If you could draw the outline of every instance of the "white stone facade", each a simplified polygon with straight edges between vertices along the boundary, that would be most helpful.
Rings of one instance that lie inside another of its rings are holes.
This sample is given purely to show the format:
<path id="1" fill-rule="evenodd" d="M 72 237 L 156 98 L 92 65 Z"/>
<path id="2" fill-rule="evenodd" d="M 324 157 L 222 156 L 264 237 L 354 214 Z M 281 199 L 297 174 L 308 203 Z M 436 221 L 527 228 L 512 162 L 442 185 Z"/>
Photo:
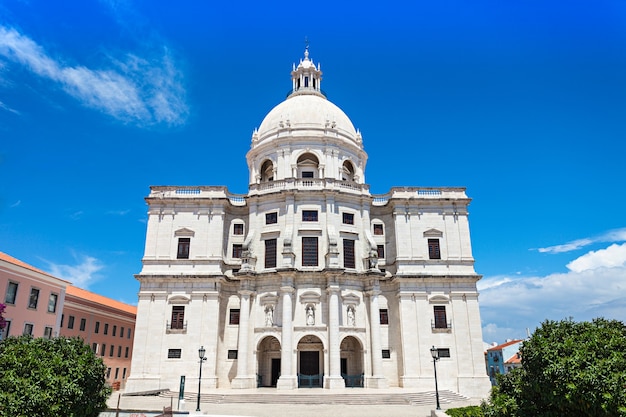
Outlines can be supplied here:
<path id="1" fill-rule="evenodd" d="M 444 357 L 437 363 L 439 387 L 470 396 L 485 396 L 490 386 L 484 367 L 483 345 L 476 284 L 480 276 L 474 271 L 467 210 L 470 201 L 463 188 L 399 187 L 379 196 L 371 195 L 364 176 L 367 158 L 360 135 L 344 112 L 326 99 L 321 89 L 321 70 L 308 58 L 308 49 L 299 65 L 292 70 L 293 93 L 270 112 L 253 135 L 247 158 L 250 174 L 249 193 L 235 196 L 224 187 L 151 187 L 145 252 L 141 274 L 134 351 L 127 392 L 167 388 L 177 391 L 181 375 L 185 375 L 188 387 L 198 386 L 198 349 L 204 345 L 207 359 L 202 367 L 202 388 L 252 388 L 258 385 L 287 389 L 310 384 L 337 390 L 351 384 L 375 388 L 400 386 L 420 390 L 433 390 L 434 376 L 430 347 L 436 346 Z"/>

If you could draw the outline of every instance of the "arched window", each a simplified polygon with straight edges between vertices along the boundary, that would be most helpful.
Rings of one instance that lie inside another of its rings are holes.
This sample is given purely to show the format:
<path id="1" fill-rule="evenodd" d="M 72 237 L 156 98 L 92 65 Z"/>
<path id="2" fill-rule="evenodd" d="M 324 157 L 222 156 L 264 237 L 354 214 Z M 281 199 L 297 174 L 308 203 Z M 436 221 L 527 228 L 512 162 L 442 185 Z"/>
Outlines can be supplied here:
<path id="1" fill-rule="evenodd" d="M 273 165 L 271 161 L 267 160 L 262 164 L 260 172 L 261 174 L 261 182 L 264 182 L 273 181 L 274 179 Z"/>
<path id="2" fill-rule="evenodd" d="M 299 157 L 297 162 L 298 170 L 298 174 L 299 178 L 317 178 L 318 167 L 319 163 L 317 157 L 311 153 L 305 153 Z"/>
<path id="3" fill-rule="evenodd" d="M 355 170 L 353 165 L 350 161 L 346 161 L 343 163 L 342 170 L 342 180 L 345 181 L 354 181 L 355 179 Z"/>

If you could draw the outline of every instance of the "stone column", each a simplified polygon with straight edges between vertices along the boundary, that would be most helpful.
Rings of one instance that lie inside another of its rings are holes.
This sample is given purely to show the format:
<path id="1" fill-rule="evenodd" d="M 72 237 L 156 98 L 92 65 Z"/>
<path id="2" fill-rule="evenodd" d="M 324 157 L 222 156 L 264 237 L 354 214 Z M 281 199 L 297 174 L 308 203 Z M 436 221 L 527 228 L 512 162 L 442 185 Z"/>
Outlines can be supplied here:
<path id="1" fill-rule="evenodd" d="M 340 359 L 339 323 L 339 299 L 338 295 L 340 290 L 339 286 L 335 284 L 330 284 L 327 290 L 329 294 L 328 308 L 329 314 L 328 336 L 329 344 L 328 350 L 329 354 L 329 367 L 330 375 L 324 378 L 324 386 L 329 389 L 340 388 L 345 388 L 345 382 L 341 376 Z"/>
<path id="2" fill-rule="evenodd" d="M 377 283 L 374 283 L 372 290 L 368 293 L 370 300 L 370 324 L 371 346 L 372 376 L 368 378 L 367 385 L 368 388 L 388 388 L 388 382 L 383 375 L 382 358 L 382 349 L 380 327 L 380 314 L 378 298 L 380 291 Z"/>
<path id="3" fill-rule="evenodd" d="M 240 315 L 238 341 L 237 371 L 237 375 L 233 380 L 231 385 L 233 389 L 256 388 L 256 379 L 254 375 L 248 375 L 249 349 L 248 336 L 249 328 L 250 298 L 253 291 L 247 290 L 239 290 L 240 298 Z"/>
<path id="4" fill-rule="evenodd" d="M 293 337 L 292 308 L 292 294 L 295 290 L 291 285 L 281 287 L 282 301 L 282 324 L 281 347 L 281 374 L 277 382 L 276 389 L 293 389 L 297 388 L 297 382 L 296 377 L 293 373 L 292 359 L 293 357 L 293 345 L 292 347 Z"/>

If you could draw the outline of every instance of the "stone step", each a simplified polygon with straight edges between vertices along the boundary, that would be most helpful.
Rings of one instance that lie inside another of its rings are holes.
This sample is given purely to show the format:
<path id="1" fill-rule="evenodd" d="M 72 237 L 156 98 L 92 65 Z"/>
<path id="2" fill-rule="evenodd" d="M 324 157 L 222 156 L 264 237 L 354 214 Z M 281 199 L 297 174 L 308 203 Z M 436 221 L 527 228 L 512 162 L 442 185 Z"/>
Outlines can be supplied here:
<path id="1" fill-rule="evenodd" d="M 218 404 L 333 404 L 358 405 L 425 405 L 435 403 L 435 391 L 420 392 L 374 393 L 370 391 L 362 393 L 329 393 L 323 389 L 302 389 L 288 393 L 239 393 L 234 394 L 210 393 L 201 393 L 201 403 Z M 445 404 L 460 401 L 467 401 L 468 398 L 451 391 L 443 390 L 439 392 L 440 403 Z M 178 398 L 178 392 L 166 391 L 158 395 L 167 398 L 171 397 Z M 197 394 L 188 393 L 184 396 L 186 401 L 197 401 Z"/>

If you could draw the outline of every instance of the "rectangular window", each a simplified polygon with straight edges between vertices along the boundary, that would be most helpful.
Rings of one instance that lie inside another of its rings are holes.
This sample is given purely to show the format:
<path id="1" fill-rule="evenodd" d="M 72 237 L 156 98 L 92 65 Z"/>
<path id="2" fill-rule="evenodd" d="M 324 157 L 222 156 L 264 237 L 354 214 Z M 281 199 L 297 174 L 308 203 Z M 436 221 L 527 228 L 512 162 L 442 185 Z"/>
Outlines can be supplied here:
<path id="1" fill-rule="evenodd" d="M 179 238 L 178 243 L 177 255 L 177 259 L 189 259 L 190 247 L 190 238 Z"/>
<path id="2" fill-rule="evenodd" d="M 121 358 L 122 348 L 121 344 L 119 347 L 118 345 L 118 349 L 117 356 L 119 358 Z"/>
<path id="3" fill-rule="evenodd" d="M 105 356 L 106 350 L 106 344 L 104 343 L 100 346 L 102 346 L 101 352 L 101 356 Z"/>
<path id="4" fill-rule="evenodd" d="M 99 332 L 100 323 L 101 322 L 97 321 L 96 320 L 95 325 L 94 333 L 98 334 Z"/>
<path id="5" fill-rule="evenodd" d="M 265 239 L 265 268 L 275 268 L 277 264 L 277 239 Z"/>
<path id="6" fill-rule="evenodd" d="M 85 331 L 86 325 L 86 320 L 85 318 L 81 318 L 80 323 L 80 331 Z"/>
<path id="7" fill-rule="evenodd" d="M 112 357 L 113 357 L 114 353 L 114 345 L 111 345 L 109 351 L 109 356 Z"/>
<path id="8" fill-rule="evenodd" d="M 25 323 L 23 333 L 23 335 L 28 335 L 32 336 L 33 335 L 33 331 L 34 325 L 30 323 Z"/>
<path id="9" fill-rule="evenodd" d="M 108 323 L 105 323 L 104 326 L 104 335 L 107 335 L 108 334 L 108 330 L 109 326 Z"/>
<path id="10" fill-rule="evenodd" d="M 355 268 L 355 241 L 351 239 L 343 239 L 343 254 L 344 268 Z"/>
<path id="11" fill-rule="evenodd" d="M 170 359 L 180 359 L 181 357 L 182 350 L 180 349 L 168 349 L 168 356 L 166 356 Z"/>
<path id="12" fill-rule="evenodd" d="M 434 327 L 438 329 L 444 329 L 448 328 L 447 321 L 446 311 L 446 307 L 444 306 L 434 306 Z"/>
<path id="13" fill-rule="evenodd" d="M 15 282 L 9 282 L 8 285 L 6 294 L 5 299 L 5 303 L 8 304 L 15 304 L 17 294 L 18 286 L 19 284 Z"/>
<path id="14" fill-rule="evenodd" d="M 440 250 L 439 239 L 428 239 L 428 245 L 429 259 L 441 259 Z"/>
<path id="15" fill-rule="evenodd" d="M 53 331 L 52 327 L 46 326 L 44 329 L 44 335 L 43 337 L 47 339 L 51 339 L 52 337 L 52 331 Z"/>
<path id="16" fill-rule="evenodd" d="M 354 224 L 354 214 L 352 213 L 343 213 L 342 216 L 342 220 L 343 224 L 347 224 L 352 225 Z"/>
<path id="17" fill-rule="evenodd" d="M 128 328 L 127 331 L 127 338 L 130 339 L 131 337 L 131 328 Z"/>
<path id="18" fill-rule="evenodd" d="M 314 178 L 314 172 L 312 171 L 303 171 L 302 174 L 302 178 Z"/>
<path id="19" fill-rule="evenodd" d="M 381 224 L 375 224 L 374 223 L 373 228 L 374 235 L 382 235 L 384 234 L 383 225 Z"/>
<path id="20" fill-rule="evenodd" d="M 389 323 L 388 314 L 388 310 L 386 309 L 379 309 L 379 313 L 380 323 L 382 325 L 388 325 Z"/>
<path id="21" fill-rule="evenodd" d="M 302 237 L 302 266 L 318 266 L 318 237 Z"/>
<path id="22" fill-rule="evenodd" d="M 240 317 L 240 309 L 230 309 L 229 316 L 229 324 L 232 325 L 239 325 Z"/>
<path id="23" fill-rule="evenodd" d="M 61 329 L 63 327 L 64 319 L 64 314 L 62 314 L 61 319 L 60 325 Z"/>
<path id="24" fill-rule="evenodd" d="M 302 221 L 305 222 L 317 222 L 318 220 L 318 211 L 314 210 L 303 210 L 302 213 Z"/>
<path id="25" fill-rule="evenodd" d="M 111 368 L 107 368 L 106 377 L 106 379 L 109 379 L 111 374 Z"/>
<path id="26" fill-rule="evenodd" d="M 126 377 L 127 368 L 123 368 L 122 379 L 125 379 Z"/>
<path id="27" fill-rule="evenodd" d="M 92 352 L 93 350 L 94 354 L 98 354 L 97 353 L 98 344 L 96 343 L 92 343 Z"/>
<path id="28" fill-rule="evenodd" d="M 380 258 L 385 258 L 385 246 L 383 245 L 377 245 L 377 257 Z"/>
<path id="29" fill-rule="evenodd" d="M 236 235 L 243 235 L 244 233 L 244 225 L 240 223 L 235 223 L 233 226 L 233 234 Z"/>
<path id="30" fill-rule="evenodd" d="M 48 308 L 48 312 L 53 313 L 57 312 L 56 311 L 58 296 L 58 294 L 52 293 L 51 293 L 49 297 Z"/>
<path id="31" fill-rule="evenodd" d="M 228 359 L 237 359 L 238 355 L 238 351 L 236 350 L 228 350 Z"/>
<path id="32" fill-rule="evenodd" d="M 266 216 L 266 224 L 276 224 L 277 222 L 277 212 L 274 212 L 270 213 L 266 213 L 265 218 Z"/>
<path id="33" fill-rule="evenodd" d="M 32 309 L 36 309 L 37 307 L 39 295 L 40 290 L 36 288 L 31 288 L 30 296 L 29 299 L 28 308 Z"/>
<path id="34" fill-rule="evenodd" d="M 126 347 L 125 349 L 125 353 L 124 357 L 127 358 L 129 357 L 129 347 Z"/>
<path id="35" fill-rule="evenodd" d="M 171 323 L 171 329 L 184 329 L 184 319 L 185 307 L 183 306 L 173 306 L 172 308 Z"/>
<path id="36" fill-rule="evenodd" d="M 6 320 L 5 323 L 5 328 L 2 330 L 0 330 L 0 335 L 3 337 L 0 337 L 0 339 L 3 339 L 9 336 L 10 334 L 11 324 L 11 320 Z"/>
<path id="37" fill-rule="evenodd" d="M 120 338 L 123 338 L 124 334 L 124 327 L 121 327 L 120 330 Z"/>
<path id="38" fill-rule="evenodd" d="M 390 350 L 388 349 L 383 349 L 382 352 L 382 358 L 385 359 L 389 359 L 390 357 Z"/>
<path id="39" fill-rule="evenodd" d="M 242 258 L 243 246 L 242 244 L 233 244 L 232 253 L 232 258 Z"/>
<path id="40" fill-rule="evenodd" d="M 113 325 L 112 330 L 112 336 L 115 337 L 117 332 L 117 326 L 115 325 Z"/>
<path id="41" fill-rule="evenodd" d="M 73 329 L 74 325 L 75 317 L 71 315 L 70 315 L 68 319 L 68 329 Z"/>
<path id="42" fill-rule="evenodd" d="M 115 377 L 113 378 L 117 380 L 119 375 L 119 368 L 116 368 L 115 373 Z"/>

